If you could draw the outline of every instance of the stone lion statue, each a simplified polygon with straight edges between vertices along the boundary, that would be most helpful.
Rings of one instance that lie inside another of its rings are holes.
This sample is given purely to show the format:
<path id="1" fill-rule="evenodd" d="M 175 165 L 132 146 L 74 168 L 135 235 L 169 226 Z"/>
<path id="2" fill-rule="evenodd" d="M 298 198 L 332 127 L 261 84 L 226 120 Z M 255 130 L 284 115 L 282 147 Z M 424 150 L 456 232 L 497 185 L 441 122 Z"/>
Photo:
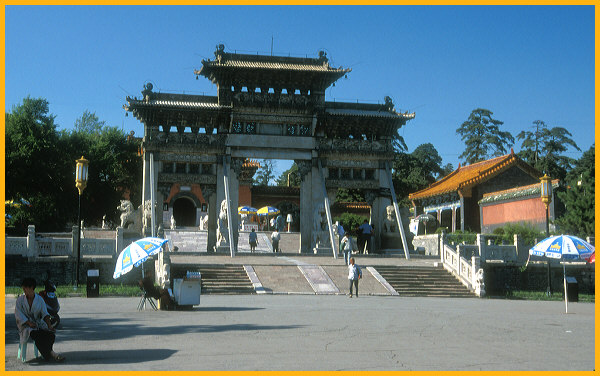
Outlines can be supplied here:
<path id="1" fill-rule="evenodd" d="M 139 208 L 135 210 L 133 204 L 128 200 L 120 200 L 120 205 L 116 208 L 122 212 L 120 216 L 121 222 L 121 226 L 125 229 L 132 229 L 141 232 L 142 228 L 142 211 L 141 204 Z"/>
<path id="2" fill-rule="evenodd" d="M 144 229 L 151 228 L 151 218 L 152 214 L 151 210 L 152 210 L 151 200 L 146 200 L 143 205 L 143 219 L 142 217 Z M 159 215 L 158 214 L 155 209 L 155 215 Z M 156 210 L 156 206 L 155 204 L 155 208 Z"/>
<path id="3" fill-rule="evenodd" d="M 210 216 L 206 215 L 202 217 L 200 221 L 200 229 L 203 230 L 207 230 L 208 228 L 208 221 L 209 217 Z"/>
<path id="4" fill-rule="evenodd" d="M 217 224 L 217 245 L 223 245 L 228 243 L 228 231 L 227 204 L 226 199 L 222 200 L 219 214 Z"/>
<path id="5" fill-rule="evenodd" d="M 325 208 L 323 203 L 320 203 L 317 207 L 314 212 L 313 228 L 312 241 L 314 248 L 326 247 L 329 240 L 329 235 L 327 219 Z"/>
<path id="6" fill-rule="evenodd" d="M 397 232 L 397 226 L 396 221 L 395 210 L 393 205 L 388 205 L 386 208 L 386 218 L 383 222 L 383 231 L 386 232 L 392 233 Z"/>
<path id="7" fill-rule="evenodd" d="M 479 291 L 480 295 L 480 296 L 484 296 L 486 292 L 485 293 L 484 273 L 483 269 L 479 268 L 475 276 L 475 286 L 476 291 Z"/>

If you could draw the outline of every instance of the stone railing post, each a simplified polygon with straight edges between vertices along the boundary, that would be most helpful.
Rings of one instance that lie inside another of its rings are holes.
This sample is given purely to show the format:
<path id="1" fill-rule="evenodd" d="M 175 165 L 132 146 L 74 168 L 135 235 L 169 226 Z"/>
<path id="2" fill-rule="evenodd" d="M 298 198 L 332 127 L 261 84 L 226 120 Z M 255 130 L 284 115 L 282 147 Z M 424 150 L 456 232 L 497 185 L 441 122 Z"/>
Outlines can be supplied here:
<path id="1" fill-rule="evenodd" d="M 458 276 L 461 276 L 461 264 L 460 260 L 461 256 L 461 249 L 460 245 L 458 246 L 457 247 L 457 256 L 456 254 L 457 260 L 457 270 Z"/>
<path id="2" fill-rule="evenodd" d="M 481 234 L 477 234 L 476 243 L 476 244 L 478 248 L 478 256 L 483 257 L 485 250 L 486 246 L 485 245 L 485 237 Z"/>
<path id="3" fill-rule="evenodd" d="M 116 237 L 114 258 L 116 259 L 120 253 L 123 249 L 123 242 L 124 244 L 123 235 L 123 227 L 119 226 L 116 229 L 116 234 L 115 239 Z"/>
<path id="4" fill-rule="evenodd" d="M 72 251 L 71 256 L 73 257 L 77 257 L 78 241 L 79 241 L 78 236 L 78 228 L 77 226 L 73 226 L 72 229 Z"/>
<path id="5" fill-rule="evenodd" d="M 514 240 L 515 254 L 514 252 L 515 257 L 515 261 L 518 261 L 520 258 L 519 251 L 521 244 L 521 239 L 519 235 L 520 234 L 514 234 Z"/>
<path id="6" fill-rule="evenodd" d="M 36 241 L 35 236 L 35 226 L 33 225 L 29 225 L 28 227 L 27 238 L 27 252 L 26 256 L 29 258 L 33 258 L 37 257 L 38 253 Z"/>
<path id="7" fill-rule="evenodd" d="M 483 278 L 483 270 L 480 266 L 480 257 L 472 256 L 471 261 L 471 283 L 476 295 L 481 297 L 485 295 L 485 292 Z"/>
<path id="8" fill-rule="evenodd" d="M 439 251 L 440 256 L 440 260 L 443 265 L 445 262 L 445 245 L 444 247 L 445 241 L 445 233 L 443 230 L 440 235 L 439 240 L 438 246 L 440 249 L 440 253 Z"/>

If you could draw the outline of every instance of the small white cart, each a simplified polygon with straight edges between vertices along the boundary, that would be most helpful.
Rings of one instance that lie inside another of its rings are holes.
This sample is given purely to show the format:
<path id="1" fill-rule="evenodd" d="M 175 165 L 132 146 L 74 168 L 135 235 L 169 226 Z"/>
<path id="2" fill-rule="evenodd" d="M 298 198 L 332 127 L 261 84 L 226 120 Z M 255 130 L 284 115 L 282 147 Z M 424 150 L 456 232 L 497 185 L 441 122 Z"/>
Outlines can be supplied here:
<path id="1" fill-rule="evenodd" d="M 201 272 L 190 272 L 188 271 L 185 278 L 173 280 L 173 292 L 174 298 L 178 306 L 186 306 L 191 308 L 192 306 L 200 304 L 201 288 Z"/>

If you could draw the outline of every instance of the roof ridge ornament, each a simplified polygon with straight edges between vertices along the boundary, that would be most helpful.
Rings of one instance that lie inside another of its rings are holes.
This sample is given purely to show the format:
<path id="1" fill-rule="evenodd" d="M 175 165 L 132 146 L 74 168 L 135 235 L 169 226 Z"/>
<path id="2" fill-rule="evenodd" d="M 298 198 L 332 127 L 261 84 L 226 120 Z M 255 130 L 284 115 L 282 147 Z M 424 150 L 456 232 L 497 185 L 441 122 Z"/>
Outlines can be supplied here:
<path id="1" fill-rule="evenodd" d="M 325 51 L 321 50 L 318 53 L 319 57 L 318 60 L 322 63 L 328 63 L 327 53 Z"/>
<path id="2" fill-rule="evenodd" d="M 148 82 L 143 86 L 144 90 L 142 90 L 143 100 L 147 102 L 151 99 L 151 95 L 153 94 L 152 90 L 153 88 L 153 84 L 149 82 Z"/>
<path id="3" fill-rule="evenodd" d="M 385 103 L 384 105 L 386 110 L 390 111 L 394 111 L 394 105 L 391 97 L 386 95 L 384 99 Z"/>
<path id="4" fill-rule="evenodd" d="M 218 44 L 217 46 L 216 44 L 216 49 L 214 53 L 216 59 L 220 62 L 223 56 L 224 52 L 224 44 Z"/>

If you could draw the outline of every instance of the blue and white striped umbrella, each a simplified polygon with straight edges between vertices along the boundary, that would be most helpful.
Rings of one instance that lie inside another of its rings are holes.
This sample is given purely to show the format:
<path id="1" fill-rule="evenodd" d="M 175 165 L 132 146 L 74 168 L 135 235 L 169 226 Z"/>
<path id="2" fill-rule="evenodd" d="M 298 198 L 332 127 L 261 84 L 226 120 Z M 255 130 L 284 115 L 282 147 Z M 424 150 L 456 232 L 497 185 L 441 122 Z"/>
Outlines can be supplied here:
<path id="1" fill-rule="evenodd" d="M 568 235 L 561 235 L 559 236 L 553 236 L 543 240 L 530 249 L 529 253 L 530 255 L 546 257 L 551 259 L 568 260 L 577 260 L 579 259 L 588 260 L 595 251 L 595 247 L 583 240 L 577 237 Z M 565 303 L 565 313 L 568 313 L 568 300 L 566 276 L 566 267 L 564 262 L 563 265 L 563 279 Z"/>
<path id="2" fill-rule="evenodd" d="M 113 278 L 116 279 L 130 271 L 135 267 L 140 265 L 151 256 L 157 254 L 161 251 L 162 247 L 169 239 L 147 237 L 134 242 L 125 248 L 118 257 L 115 268 Z"/>
<path id="3" fill-rule="evenodd" d="M 575 260 L 579 259 L 588 260 L 596 248 L 584 240 L 574 236 L 566 235 L 561 235 L 559 236 L 553 236 L 543 240 L 530 249 L 530 255 L 546 257 L 554 259 L 569 260 Z"/>
<path id="4" fill-rule="evenodd" d="M 250 206 L 242 206 L 238 207 L 238 213 L 241 214 L 256 214 L 257 210 L 257 209 Z"/>

